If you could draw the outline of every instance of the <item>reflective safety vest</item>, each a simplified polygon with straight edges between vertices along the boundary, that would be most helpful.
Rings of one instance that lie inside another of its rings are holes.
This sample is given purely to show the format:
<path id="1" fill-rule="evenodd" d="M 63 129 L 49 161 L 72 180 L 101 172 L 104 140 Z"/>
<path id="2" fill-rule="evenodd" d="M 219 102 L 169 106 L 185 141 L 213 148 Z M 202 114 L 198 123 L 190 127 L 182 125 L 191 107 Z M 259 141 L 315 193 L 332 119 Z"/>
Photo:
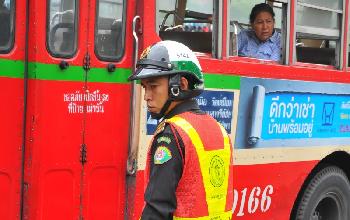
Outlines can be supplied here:
<path id="1" fill-rule="evenodd" d="M 184 143 L 185 154 L 183 172 L 176 191 L 177 201 L 177 208 L 174 213 L 174 219 L 187 220 L 193 219 L 206 220 L 230 220 L 232 217 L 233 192 L 232 155 L 231 143 L 226 131 L 217 121 L 207 114 L 196 114 L 187 112 L 165 120 L 172 128 L 176 130 Z"/>

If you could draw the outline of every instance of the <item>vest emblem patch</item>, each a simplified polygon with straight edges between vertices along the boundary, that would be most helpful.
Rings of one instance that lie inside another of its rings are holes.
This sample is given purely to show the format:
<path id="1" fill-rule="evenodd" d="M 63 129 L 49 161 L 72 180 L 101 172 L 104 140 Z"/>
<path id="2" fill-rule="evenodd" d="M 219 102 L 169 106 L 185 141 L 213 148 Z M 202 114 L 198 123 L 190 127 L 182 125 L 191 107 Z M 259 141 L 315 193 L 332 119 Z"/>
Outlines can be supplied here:
<path id="1" fill-rule="evenodd" d="M 164 146 L 159 146 L 156 150 L 154 156 L 154 164 L 163 164 L 171 159 L 172 157 L 171 151 L 166 147 Z"/>
<path id="2" fill-rule="evenodd" d="M 220 156 L 216 155 L 211 159 L 210 164 L 209 170 L 210 180 L 211 184 L 215 187 L 221 187 L 225 179 L 225 168 L 224 161 Z"/>

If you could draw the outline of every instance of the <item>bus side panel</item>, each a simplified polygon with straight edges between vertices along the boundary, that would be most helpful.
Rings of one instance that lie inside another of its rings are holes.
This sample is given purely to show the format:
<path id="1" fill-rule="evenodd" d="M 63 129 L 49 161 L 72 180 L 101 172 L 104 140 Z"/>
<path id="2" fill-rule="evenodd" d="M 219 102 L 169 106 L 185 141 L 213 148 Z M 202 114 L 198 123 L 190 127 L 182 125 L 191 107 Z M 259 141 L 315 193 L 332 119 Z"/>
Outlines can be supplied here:
<path id="1" fill-rule="evenodd" d="M 83 197 L 83 206 L 86 207 L 84 215 L 87 219 L 124 219 L 124 209 L 126 201 L 125 187 L 127 152 L 128 154 L 128 140 L 130 105 L 127 99 L 130 95 L 130 84 L 116 83 L 89 83 L 89 92 L 99 91 L 102 98 L 99 102 L 87 102 L 86 131 L 85 136 L 87 152 L 87 161 L 84 167 L 86 175 L 84 181 L 86 184 Z"/>
<path id="2" fill-rule="evenodd" d="M 129 205 L 130 209 L 127 211 L 129 211 L 128 215 L 130 220 L 138 220 L 142 214 L 142 210 L 144 206 L 144 191 L 145 187 L 144 178 L 145 173 L 144 170 L 138 170 L 135 176 L 135 180 L 134 189 L 129 191 L 130 195 L 132 192 L 132 199 L 127 200 L 133 203 Z"/>
<path id="3" fill-rule="evenodd" d="M 317 163 L 319 161 L 308 161 L 306 162 L 298 162 L 282 163 L 264 164 L 242 165 L 234 166 L 234 194 L 233 219 L 237 219 L 241 220 L 248 219 L 264 220 L 267 219 L 272 220 L 289 219 L 291 211 L 298 193 L 305 179 L 312 169 Z"/>
<path id="4" fill-rule="evenodd" d="M 234 145 L 235 149 L 235 162 L 238 167 L 235 170 L 235 196 L 243 198 L 236 204 L 235 216 L 245 219 L 288 219 L 299 191 L 307 176 L 319 161 L 336 151 L 349 151 L 350 125 L 350 88 L 348 84 L 329 82 L 316 82 L 295 80 L 241 77 L 237 128 Z"/>
<path id="5" fill-rule="evenodd" d="M 81 66 L 86 52 L 86 39 L 87 19 L 80 19 L 87 18 L 86 13 L 88 9 L 89 1 L 80 1 L 74 13 L 79 15 L 77 27 L 77 49 L 70 59 L 61 58 L 48 51 L 48 46 L 49 21 L 50 11 L 54 10 L 65 11 L 72 1 L 36 1 L 29 1 L 31 11 L 30 15 L 29 56 L 29 73 L 27 127 L 27 147 L 25 161 L 25 180 L 27 184 L 25 207 L 25 219 L 36 220 L 77 219 L 81 218 L 81 207 L 80 200 L 83 174 L 82 169 L 81 154 L 84 132 L 84 110 L 85 72 Z M 69 65 L 66 69 L 58 67 L 61 61 L 66 61 Z"/>
<path id="6" fill-rule="evenodd" d="M 21 180 L 22 164 L 23 160 L 22 155 L 23 146 L 22 142 L 23 138 L 24 95 L 24 63 L 25 33 L 26 29 L 25 20 L 26 14 L 25 1 L 11 1 L 15 5 L 14 26 L 15 33 L 14 40 L 14 44 L 12 50 L 5 54 L 0 54 L 0 86 L 1 90 L 0 97 L 1 102 L 0 113 L 0 220 L 7 220 L 20 219 L 21 191 Z"/>
<path id="7" fill-rule="evenodd" d="M 0 119 L 1 123 L 0 128 L 1 129 L 0 136 L 1 143 L 0 144 L 0 219 L 6 220 L 13 219 L 17 219 L 19 216 L 20 190 L 21 180 L 20 180 L 22 165 L 21 167 L 22 155 L 21 151 L 22 139 L 23 113 L 23 79 L 0 77 L 0 89 L 1 87 L 0 99 L 2 103 L 0 110 Z M 2 66 L 0 60 L 0 68 Z"/>
<path id="8" fill-rule="evenodd" d="M 28 192 L 26 200 L 26 218 L 31 220 L 40 219 L 76 219 L 79 215 L 80 200 L 81 170 L 80 154 L 82 139 L 83 115 L 76 112 L 83 108 L 73 102 L 80 97 L 76 95 L 83 87 L 83 83 L 79 82 L 50 81 L 42 80 L 30 80 L 29 87 L 29 101 L 28 118 L 30 118 L 28 130 L 29 134 L 27 145 L 28 151 L 26 155 L 26 181 L 28 184 Z"/>

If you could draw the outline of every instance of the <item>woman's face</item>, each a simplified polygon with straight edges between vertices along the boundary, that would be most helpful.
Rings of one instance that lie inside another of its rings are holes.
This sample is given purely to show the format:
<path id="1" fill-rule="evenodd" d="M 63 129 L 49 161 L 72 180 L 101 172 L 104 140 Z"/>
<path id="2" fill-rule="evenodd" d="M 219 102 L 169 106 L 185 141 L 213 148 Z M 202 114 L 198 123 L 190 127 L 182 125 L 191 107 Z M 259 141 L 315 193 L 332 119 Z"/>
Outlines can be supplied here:
<path id="1" fill-rule="evenodd" d="M 272 16 L 269 12 L 263 12 L 260 12 L 256 17 L 252 25 L 253 30 L 254 30 L 257 37 L 260 41 L 265 41 L 271 37 L 273 33 L 274 27 L 274 20 Z"/>

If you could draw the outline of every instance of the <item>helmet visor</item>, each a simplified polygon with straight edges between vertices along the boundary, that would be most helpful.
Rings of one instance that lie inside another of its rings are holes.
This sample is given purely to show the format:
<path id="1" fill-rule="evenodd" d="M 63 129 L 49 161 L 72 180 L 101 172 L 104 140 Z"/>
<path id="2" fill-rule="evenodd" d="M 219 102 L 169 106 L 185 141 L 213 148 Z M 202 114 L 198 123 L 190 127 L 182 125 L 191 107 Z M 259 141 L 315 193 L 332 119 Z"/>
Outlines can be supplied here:
<path id="1" fill-rule="evenodd" d="M 135 80 L 147 78 L 160 76 L 167 75 L 168 75 L 169 72 L 164 70 L 160 68 L 156 68 L 152 66 L 147 66 L 143 68 L 138 68 L 135 73 L 131 77 L 130 75 L 129 80 Z"/>

